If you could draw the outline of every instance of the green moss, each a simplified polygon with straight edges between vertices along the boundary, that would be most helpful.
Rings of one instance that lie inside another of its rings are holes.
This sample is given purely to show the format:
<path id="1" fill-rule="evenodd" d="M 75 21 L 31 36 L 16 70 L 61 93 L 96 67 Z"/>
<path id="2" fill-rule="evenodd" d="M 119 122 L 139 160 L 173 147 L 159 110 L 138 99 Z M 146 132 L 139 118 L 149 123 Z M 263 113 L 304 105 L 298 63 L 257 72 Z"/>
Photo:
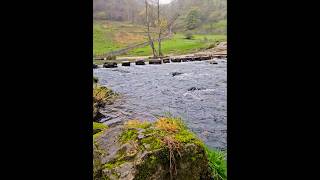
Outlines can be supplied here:
<path id="1" fill-rule="evenodd" d="M 112 169 L 119 166 L 127 161 L 123 160 L 119 160 L 117 161 L 104 164 L 104 166 L 103 167 L 107 169 Z"/>
<path id="2" fill-rule="evenodd" d="M 108 126 L 102 123 L 93 122 L 93 135 L 98 133 L 102 131 L 107 129 L 108 127 Z"/>
<path id="3" fill-rule="evenodd" d="M 120 141 L 123 143 L 125 143 L 129 141 L 130 140 L 135 140 L 137 138 L 138 134 L 137 135 L 137 130 L 133 129 L 127 129 L 129 130 L 124 130 L 122 134 L 120 136 Z"/>
<path id="4" fill-rule="evenodd" d="M 150 150 L 154 150 L 159 149 L 163 147 L 164 147 L 164 145 L 159 138 L 153 136 L 149 136 L 151 137 L 144 138 L 140 141 L 144 144 L 146 144 L 150 145 Z"/>
<path id="5" fill-rule="evenodd" d="M 102 135 L 103 133 L 103 131 L 101 131 L 93 135 L 93 139 L 95 139 Z"/>
<path id="6" fill-rule="evenodd" d="M 144 180 L 150 178 L 150 176 L 154 175 L 154 174 L 158 169 L 158 167 L 164 164 L 168 164 L 169 163 L 168 154 L 166 149 L 163 149 L 152 155 L 148 156 L 145 160 L 146 161 L 137 167 L 138 171 L 137 175 L 136 175 L 135 179 L 140 180 Z"/>

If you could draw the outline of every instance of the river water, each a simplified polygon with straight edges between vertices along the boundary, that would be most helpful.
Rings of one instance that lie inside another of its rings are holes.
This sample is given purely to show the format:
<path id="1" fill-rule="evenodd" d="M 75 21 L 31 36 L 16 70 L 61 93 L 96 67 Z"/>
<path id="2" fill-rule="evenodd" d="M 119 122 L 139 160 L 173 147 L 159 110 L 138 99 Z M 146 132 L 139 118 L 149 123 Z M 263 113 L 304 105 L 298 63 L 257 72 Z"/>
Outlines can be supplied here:
<path id="1" fill-rule="evenodd" d="M 209 64 L 208 61 L 200 61 L 164 64 L 158 65 L 143 65 L 137 66 L 133 64 L 129 67 L 123 67 L 120 65 L 116 68 L 109 69 L 105 68 L 94 69 L 94 76 L 99 77 L 99 83 L 108 87 L 121 94 L 121 97 L 112 105 L 107 106 L 103 113 L 107 116 L 101 121 L 107 124 L 121 123 L 129 119 L 137 119 L 153 121 L 159 116 L 169 113 L 175 116 L 181 117 L 189 128 L 194 132 L 210 147 L 225 150 L 227 146 L 226 140 L 227 136 L 227 100 L 226 96 L 227 90 L 227 60 L 216 60 L 219 64 Z M 178 74 L 173 77 L 173 73 Z"/>

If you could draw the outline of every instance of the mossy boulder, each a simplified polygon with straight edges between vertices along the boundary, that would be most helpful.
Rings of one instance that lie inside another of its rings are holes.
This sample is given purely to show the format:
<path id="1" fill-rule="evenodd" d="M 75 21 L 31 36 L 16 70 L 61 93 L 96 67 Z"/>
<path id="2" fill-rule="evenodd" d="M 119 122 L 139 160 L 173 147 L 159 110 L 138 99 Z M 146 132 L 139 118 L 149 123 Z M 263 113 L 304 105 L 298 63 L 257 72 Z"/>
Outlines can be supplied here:
<path id="1" fill-rule="evenodd" d="M 103 108 L 108 104 L 112 104 L 114 101 L 118 96 L 118 94 L 106 87 L 98 85 L 99 84 L 94 84 L 93 91 L 93 120 L 96 121 L 97 121 L 105 116 L 99 111 Z"/>
<path id="2" fill-rule="evenodd" d="M 180 119 L 176 118 L 167 117 L 158 119 L 156 122 L 152 123 L 133 120 L 129 121 L 123 125 L 117 125 L 101 132 L 94 139 L 94 179 L 108 179 L 145 180 L 157 179 L 164 180 L 171 179 L 182 180 L 213 179 L 213 176 L 206 149 L 202 141 L 197 138 L 198 137 L 187 129 Z"/>

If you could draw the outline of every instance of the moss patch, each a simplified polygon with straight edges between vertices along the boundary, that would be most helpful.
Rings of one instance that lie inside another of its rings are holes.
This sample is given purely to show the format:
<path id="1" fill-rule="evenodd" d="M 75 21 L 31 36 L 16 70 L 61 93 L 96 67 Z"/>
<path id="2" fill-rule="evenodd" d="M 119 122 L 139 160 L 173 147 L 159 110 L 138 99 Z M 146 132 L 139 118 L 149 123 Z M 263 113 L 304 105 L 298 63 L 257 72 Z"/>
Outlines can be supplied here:
<path id="1" fill-rule="evenodd" d="M 108 126 L 102 123 L 93 122 L 93 135 L 94 135 L 102 131 L 107 129 L 108 127 Z"/>
<path id="2" fill-rule="evenodd" d="M 137 135 L 137 130 L 134 129 L 130 129 L 125 131 L 120 135 L 120 141 L 123 143 L 125 143 L 129 141 L 130 140 L 135 140 L 137 138 L 138 134 Z"/>

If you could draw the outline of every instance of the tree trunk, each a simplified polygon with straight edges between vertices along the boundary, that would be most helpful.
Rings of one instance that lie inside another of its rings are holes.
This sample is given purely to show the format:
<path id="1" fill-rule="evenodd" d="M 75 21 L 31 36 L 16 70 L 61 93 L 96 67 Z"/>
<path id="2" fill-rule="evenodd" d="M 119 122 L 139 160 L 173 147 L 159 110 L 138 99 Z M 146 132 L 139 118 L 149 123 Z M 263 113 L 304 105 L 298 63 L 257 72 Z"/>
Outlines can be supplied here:
<path id="1" fill-rule="evenodd" d="M 159 54 L 157 55 L 162 56 L 163 56 L 161 49 L 161 32 L 162 34 L 161 29 L 160 14 L 160 4 L 159 0 L 158 1 L 158 14 L 157 12 L 158 18 L 158 26 L 159 30 L 158 39 L 158 50 Z"/>
<path id="2" fill-rule="evenodd" d="M 146 12 L 146 17 L 147 29 L 147 33 L 150 46 L 152 48 L 153 56 L 156 57 L 157 57 L 156 52 L 154 45 L 153 40 L 151 37 L 150 32 L 150 25 L 149 21 L 148 8 L 148 4 L 147 0 L 145 0 Z"/>

